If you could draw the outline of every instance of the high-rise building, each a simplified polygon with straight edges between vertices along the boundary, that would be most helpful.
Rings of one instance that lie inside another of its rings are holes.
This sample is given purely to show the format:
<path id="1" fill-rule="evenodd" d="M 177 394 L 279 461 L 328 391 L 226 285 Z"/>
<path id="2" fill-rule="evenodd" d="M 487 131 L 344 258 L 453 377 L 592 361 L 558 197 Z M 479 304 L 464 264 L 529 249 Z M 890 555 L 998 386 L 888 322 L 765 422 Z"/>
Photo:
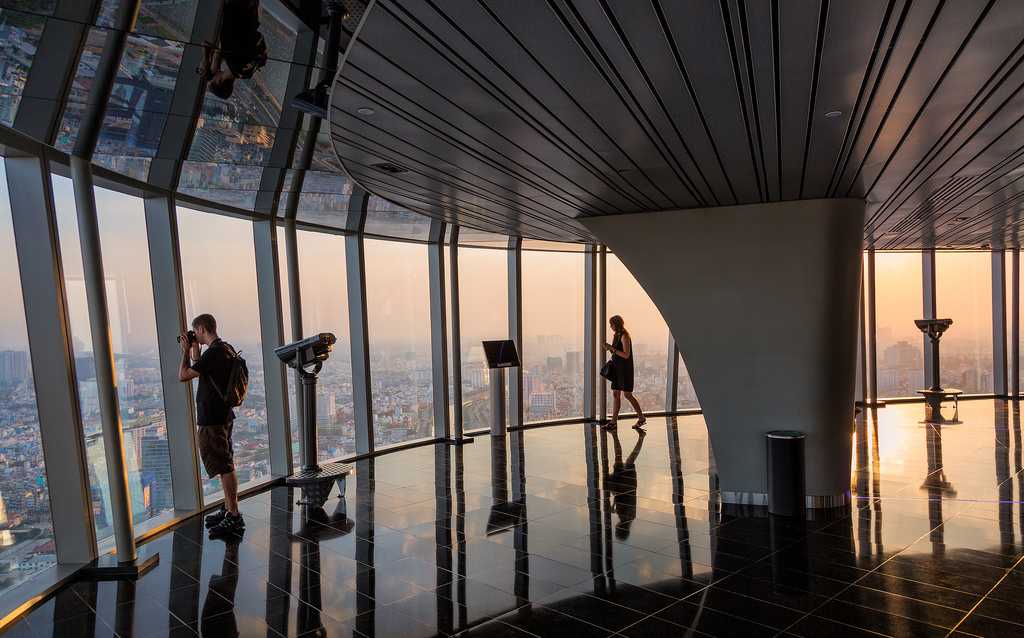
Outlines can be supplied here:
<path id="1" fill-rule="evenodd" d="M 166 437 L 153 434 L 143 435 L 141 442 L 141 470 L 144 475 L 150 475 L 152 478 L 150 495 L 149 495 L 151 507 L 156 510 L 172 509 L 174 505 L 169 460 L 169 445 Z"/>
<path id="2" fill-rule="evenodd" d="M 0 383 L 15 383 L 29 380 L 30 374 L 28 351 L 4 350 L 0 352 Z"/>

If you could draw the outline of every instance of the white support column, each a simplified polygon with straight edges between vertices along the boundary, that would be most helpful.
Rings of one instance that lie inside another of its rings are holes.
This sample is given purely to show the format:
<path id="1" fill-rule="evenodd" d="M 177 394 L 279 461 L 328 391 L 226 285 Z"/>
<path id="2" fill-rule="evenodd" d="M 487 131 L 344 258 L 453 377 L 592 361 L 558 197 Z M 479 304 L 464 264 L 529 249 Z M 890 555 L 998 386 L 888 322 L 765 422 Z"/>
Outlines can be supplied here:
<path id="1" fill-rule="evenodd" d="M 1007 369 L 1006 287 L 1005 253 L 1001 250 L 991 250 L 992 327 L 993 349 L 993 393 L 998 397 L 1004 397 L 1008 394 Z"/>
<path id="2" fill-rule="evenodd" d="M 510 238 L 509 242 L 507 275 L 508 279 L 508 314 L 509 336 L 515 343 L 520 357 L 521 363 L 525 365 L 525 354 L 523 344 L 522 321 L 522 240 L 518 238 Z M 522 426 L 524 422 L 523 366 L 515 368 L 509 376 L 509 426 Z"/>
<path id="3" fill-rule="evenodd" d="M 593 421 L 597 419 L 597 407 L 596 403 L 597 393 L 598 375 L 596 363 L 598 359 L 598 347 L 596 334 L 597 326 L 597 245 L 588 245 L 585 254 L 584 285 L 585 290 L 584 301 L 584 344 L 583 348 L 584 400 L 584 420 Z"/>
<path id="4" fill-rule="evenodd" d="M 450 434 L 447 331 L 444 254 L 444 239 L 445 223 L 434 218 L 431 223 L 428 253 L 429 294 L 431 336 L 434 437 L 448 439 Z"/>
<path id="5" fill-rule="evenodd" d="M 96 557 L 96 541 L 83 430 L 79 409 L 77 384 L 49 165 L 41 149 L 38 157 L 6 157 L 5 163 L 31 359 L 54 537 L 58 564 L 86 563 Z"/>
<path id="6" fill-rule="evenodd" d="M 273 219 L 253 221 L 253 228 L 260 321 L 265 390 L 268 421 L 271 473 L 275 476 L 287 476 L 293 472 L 292 438 L 288 399 L 287 369 L 274 353 L 275 348 L 285 343 L 278 249 L 277 226 Z"/>
<path id="7" fill-rule="evenodd" d="M 169 196 L 146 198 L 144 203 L 151 268 L 160 365 L 167 433 L 174 508 L 180 510 L 196 510 L 202 507 L 201 481 L 197 453 L 194 404 L 191 392 L 192 385 L 178 381 L 179 366 L 183 355 L 176 337 L 188 326 L 182 284 L 182 275 L 177 218 L 174 202 Z"/>

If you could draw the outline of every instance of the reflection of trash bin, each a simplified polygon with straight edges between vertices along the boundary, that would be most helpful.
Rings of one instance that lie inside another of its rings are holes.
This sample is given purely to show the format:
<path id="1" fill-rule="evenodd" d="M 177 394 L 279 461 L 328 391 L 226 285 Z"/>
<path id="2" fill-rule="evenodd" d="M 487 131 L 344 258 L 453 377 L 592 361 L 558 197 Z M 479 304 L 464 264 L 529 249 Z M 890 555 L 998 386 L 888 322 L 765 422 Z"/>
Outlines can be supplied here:
<path id="1" fill-rule="evenodd" d="M 767 433 L 767 464 L 768 506 L 770 514 L 785 516 L 803 516 L 805 508 L 805 470 L 804 441 L 807 434 L 797 431 L 773 431 Z"/>

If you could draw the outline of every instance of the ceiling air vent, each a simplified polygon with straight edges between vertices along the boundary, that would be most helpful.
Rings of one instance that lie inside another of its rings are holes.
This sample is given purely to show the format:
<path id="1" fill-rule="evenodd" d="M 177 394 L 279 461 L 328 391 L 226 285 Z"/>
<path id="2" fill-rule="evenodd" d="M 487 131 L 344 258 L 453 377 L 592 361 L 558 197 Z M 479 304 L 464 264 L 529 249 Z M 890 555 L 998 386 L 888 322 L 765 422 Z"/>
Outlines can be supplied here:
<path id="1" fill-rule="evenodd" d="M 373 164 L 372 167 L 378 170 L 389 173 L 394 174 L 402 173 L 407 172 L 406 168 L 390 162 L 382 162 L 384 163 Z"/>

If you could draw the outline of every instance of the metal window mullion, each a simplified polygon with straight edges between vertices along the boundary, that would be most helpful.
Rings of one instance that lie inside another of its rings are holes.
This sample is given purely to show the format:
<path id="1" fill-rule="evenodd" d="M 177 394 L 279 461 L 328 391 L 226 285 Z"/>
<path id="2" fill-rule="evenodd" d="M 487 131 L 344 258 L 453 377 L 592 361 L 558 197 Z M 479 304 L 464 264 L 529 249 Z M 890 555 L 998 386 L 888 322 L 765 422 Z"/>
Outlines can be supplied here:
<path id="1" fill-rule="evenodd" d="M 866 352 L 869 362 L 867 378 L 867 392 L 870 402 L 878 403 L 877 368 L 876 319 L 875 254 L 874 249 L 869 249 L 866 255 L 864 275 L 866 310 L 865 324 L 866 328 L 867 346 Z"/>
<path id="2" fill-rule="evenodd" d="M 585 255 L 584 282 L 584 345 L 583 349 L 584 399 L 583 405 L 584 411 L 584 419 L 593 421 L 597 418 L 597 409 L 596 402 L 598 373 L 596 365 L 598 354 L 598 347 L 596 335 L 597 325 L 597 246 L 588 244 Z"/>
<path id="3" fill-rule="evenodd" d="M 438 438 L 448 438 L 450 434 L 449 393 L 448 380 L 448 358 L 444 255 L 444 236 L 445 222 L 433 218 L 431 225 L 428 252 L 429 294 L 431 336 L 433 411 L 433 437 Z"/>
<path id="4" fill-rule="evenodd" d="M 121 0 L 116 13 L 116 26 L 109 33 L 97 66 L 70 163 L 75 199 L 94 358 L 96 383 L 98 392 L 117 556 L 120 562 L 133 562 L 137 555 L 133 533 L 132 518 L 113 350 L 110 338 L 109 318 L 98 216 L 90 161 L 97 143 L 105 110 L 116 76 L 128 33 L 132 30 L 141 0 Z"/>
<path id="5" fill-rule="evenodd" d="M 597 331 L 601 344 L 607 343 L 607 249 L 606 245 L 601 245 L 598 254 L 598 305 L 597 312 L 598 326 Z M 607 380 L 601 377 L 597 385 L 599 419 L 604 422 L 607 418 Z"/>
<path id="6" fill-rule="evenodd" d="M 49 165 L 41 150 L 39 157 L 9 157 L 5 159 L 8 187 L 36 398 L 40 436 L 45 467 L 57 561 L 62 564 L 85 563 L 95 558 L 97 549 L 87 465 L 83 423 L 80 416 L 75 365 Z"/>
<path id="7" fill-rule="evenodd" d="M 1011 254 L 1011 283 L 1010 316 L 1010 342 L 1009 346 L 1010 352 L 1010 393 L 1012 397 L 1018 397 L 1020 393 L 1019 373 L 1020 341 L 1020 305 L 1019 282 L 1020 254 L 1019 248 L 1013 248 Z"/>
<path id="8" fill-rule="evenodd" d="M 1001 250 L 992 250 L 991 254 L 992 328 L 993 350 L 993 391 L 996 396 L 1004 396 L 1008 395 L 1007 370 L 1006 290 L 1005 253 Z"/>
<path id="9" fill-rule="evenodd" d="M 369 196 L 362 188 L 354 187 L 349 202 L 349 209 L 346 223 L 347 229 L 355 233 L 345 236 L 346 282 L 348 298 L 349 321 L 352 373 L 353 408 L 357 455 L 372 454 L 375 446 L 373 427 L 372 396 L 365 268 L 365 249 L 363 231 L 365 225 L 366 209 Z"/>
<path id="10" fill-rule="evenodd" d="M 868 391 L 867 374 L 868 369 L 865 318 L 865 272 L 862 263 L 862 270 L 860 282 L 858 313 L 858 352 L 856 386 L 855 398 L 866 406 L 869 401 Z"/>
<path id="11" fill-rule="evenodd" d="M 670 331 L 668 338 L 666 368 L 665 411 L 670 414 L 675 413 L 678 408 L 678 390 L 679 364 L 680 356 L 677 343 Z"/>
<path id="12" fill-rule="evenodd" d="M 508 316 L 509 338 L 513 340 L 519 352 L 521 364 L 525 363 L 525 355 L 523 342 L 522 249 L 522 238 L 512 237 L 509 241 L 509 249 L 507 258 L 508 298 Z M 509 414 L 512 426 L 521 426 L 524 422 L 523 369 L 522 364 L 509 376 Z"/>
<path id="13" fill-rule="evenodd" d="M 929 319 L 937 318 L 936 262 L 935 250 L 922 250 L 922 318 Z M 926 335 L 922 335 L 922 341 L 924 354 L 923 387 L 929 387 L 932 379 L 932 369 L 935 364 L 932 360 L 930 344 Z"/>
<path id="14" fill-rule="evenodd" d="M 452 435 L 455 440 L 462 440 L 464 435 L 464 424 L 462 390 L 461 333 L 461 317 L 459 275 L 459 226 L 453 226 L 450 241 L 450 272 L 449 276 L 451 304 L 450 308 L 451 334 L 451 341 L 450 345 L 452 365 L 450 372 L 452 387 Z"/>
<path id="15" fill-rule="evenodd" d="M 285 342 L 277 232 L 277 223 L 269 219 L 253 221 L 253 231 L 265 390 L 271 471 L 274 476 L 288 476 L 293 472 L 292 438 L 288 399 L 287 369 L 274 353 L 274 349 Z"/>
<path id="16" fill-rule="evenodd" d="M 183 287 L 177 218 L 174 201 L 166 195 L 144 199 L 148 245 L 150 258 L 157 336 L 174 507 L 178 510 L 195 510 L 202 507 L 202 489 L 198 463 L 193 401 L 190 384 L 181 383 L 178 378 L 179 365 L 183 355 L 176 338 L 187 324 Z"/>

